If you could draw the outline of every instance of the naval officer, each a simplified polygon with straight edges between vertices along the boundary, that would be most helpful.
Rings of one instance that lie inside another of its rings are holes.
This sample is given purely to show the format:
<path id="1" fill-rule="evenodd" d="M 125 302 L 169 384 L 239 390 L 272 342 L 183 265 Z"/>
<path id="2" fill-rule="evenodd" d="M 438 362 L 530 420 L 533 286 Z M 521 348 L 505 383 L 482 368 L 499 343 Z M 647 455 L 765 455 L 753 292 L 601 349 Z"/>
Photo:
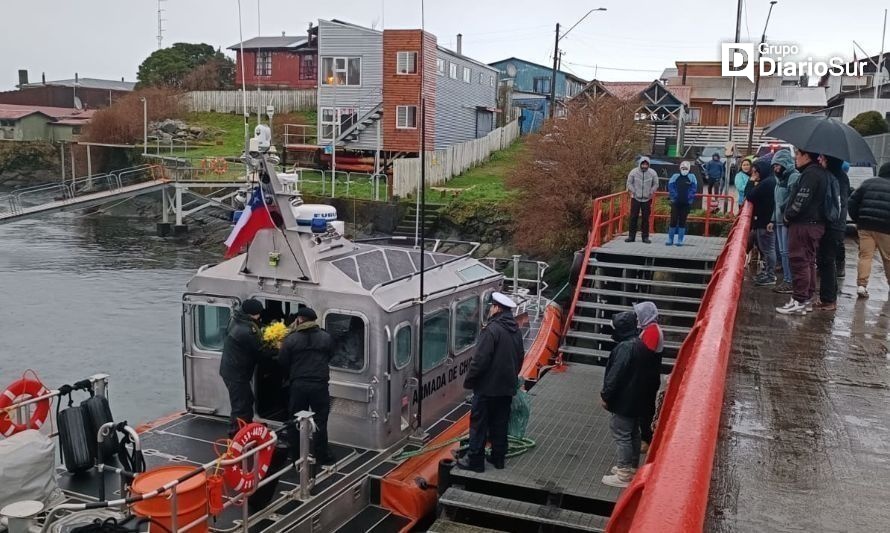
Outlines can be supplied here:
<path id="1" fill-rule="evenodd" d="M 524 358 L 523 339 L 513 313 L 516 303 L 509 297 L 499 292 L 492 294 L 487 324 L 479 336 L 477 347 L 464 382 L 464 388 L 473 390 L 473 394 L 470 421 L 469 448 L 466 455 L 458 460 L 458 467 L 479 472 L 484 471 L 485 451 L 485 440 L 491 441 L 491 453 L 488 461 L 497 469 L 503 469 L 508 446 L 507 431 L 512 400 L 516 392 L 518 375 Z"/>
<path id="2" fill-rule="evenodd" d="M 236 310 L 228 326 L 221 357 L 219 372 L 227 389 L 231 407 L 229 436 L 233 437 L 239 429 L 238 419 L 248 423 L 252 422 L 254 414 L 254 397 L 251 384 L 258 359 L 262 356 L 263 347 L 259 321 L 264 309 L 262 303 L 255 299 L 248 299 L 241 303 L 241 310 Z"/>

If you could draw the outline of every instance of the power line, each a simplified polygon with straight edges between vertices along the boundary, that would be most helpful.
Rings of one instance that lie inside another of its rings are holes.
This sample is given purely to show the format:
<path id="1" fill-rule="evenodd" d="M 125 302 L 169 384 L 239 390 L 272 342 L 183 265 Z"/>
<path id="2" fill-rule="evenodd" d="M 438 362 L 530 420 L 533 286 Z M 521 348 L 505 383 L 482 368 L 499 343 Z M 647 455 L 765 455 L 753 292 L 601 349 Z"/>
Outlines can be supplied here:
<path id="1" fill-rule="evenodd" d="M 585 68 L 592 68 L 604 70 L 618 71 L 631 72 L 661 72 L 665 69 L 635 69 L 629 68 L 609 67 L 597 65 L 583 64 L 571 62 L 566 61 L 565 64 Z"/>

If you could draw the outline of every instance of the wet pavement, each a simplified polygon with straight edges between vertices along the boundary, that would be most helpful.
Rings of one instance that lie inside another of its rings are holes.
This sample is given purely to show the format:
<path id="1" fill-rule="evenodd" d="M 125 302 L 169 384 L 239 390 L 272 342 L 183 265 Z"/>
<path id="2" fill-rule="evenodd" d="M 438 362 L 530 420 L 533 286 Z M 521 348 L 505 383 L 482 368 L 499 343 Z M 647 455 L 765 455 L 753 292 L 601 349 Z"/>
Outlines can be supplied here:
<path id="1" fill-rule="evenodd" d="M 890 531 L 890 382 L 890 306 L 885 278 L 879 262 L 875 263 L 870 284 L 871 299 L 856 300 L 856 244 L 848 240 L 846 273 L 836 313 L 816 312 L 800 318 L 777 315 L 773 309 L 789 298 L 745 281 L 738 312 L 710 496 L 706 530 L 716 532 Z"/>

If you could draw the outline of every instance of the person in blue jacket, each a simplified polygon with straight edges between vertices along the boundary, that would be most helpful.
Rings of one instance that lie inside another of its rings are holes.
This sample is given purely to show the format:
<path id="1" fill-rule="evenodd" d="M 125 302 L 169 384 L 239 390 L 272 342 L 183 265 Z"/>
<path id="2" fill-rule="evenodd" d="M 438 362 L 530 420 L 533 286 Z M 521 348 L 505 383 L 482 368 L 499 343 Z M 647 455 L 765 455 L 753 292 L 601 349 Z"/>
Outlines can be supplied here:
<path id="1" fill-rule="evenodd" d="M 683 246 L 686 232 L 686 220 L 695 198 L 697 191 L 697 181 L 695 175 L 690 172 L 690 164 L 687 160 L 680 163 L 680 171 L 672 176 L 668 183 L 668 189 L 671 206 L 671 214 L 668 238 L 666 245 L 673 245 L 675 236 L 677 237 L 676 246 Z"/>

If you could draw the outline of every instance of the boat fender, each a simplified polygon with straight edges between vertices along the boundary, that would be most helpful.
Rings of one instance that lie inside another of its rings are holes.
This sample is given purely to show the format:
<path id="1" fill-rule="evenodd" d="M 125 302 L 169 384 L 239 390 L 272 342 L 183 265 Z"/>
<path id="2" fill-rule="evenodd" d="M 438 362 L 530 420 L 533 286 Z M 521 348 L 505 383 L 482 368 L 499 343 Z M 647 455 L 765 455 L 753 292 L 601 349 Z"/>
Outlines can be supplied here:
<path id="1" fill-rule="evenodd" d="M 103 460 L 108 460 L 118 451 L 118 440 L 117 433 L 112 431 L 101 443 L 101 454 L 97 454 L 98 438 L 98 430 L 106 423 L 113 422 L 113 418 L 107 398 L 103 396 L 94 396 L 81 402 L 80 406 L 84 409 L 87 425 L 86 427 L 87 435 L 91 437 L 90 442 L 92 452 L 94 456 L 103 458 Z"/>
<path id="2" fill-rule="evenodd" d="M 57 421 L 59 433 L 58 437 L 64 465 L 69 473 L 79 473 L 90 469 L 93 465 L 94 458 L 91 452 L 87 430 L 87 424 L 85 411 L 81 406 L 70 406 L 57 414 Z"/>
<path id="3" fill-rule="evenodd" d="M 50 410 L 50 402 L 47 398 L 36 403 L 36 407 L 27 422 L 15 422 L 7 410 L 17 399 L 25 397 L 34 398 L 45 395 L 49 392 L 38 379 L 22 378 L 11 384 L 0 396 L 0 434 L 7 437 L 28 429 L 39 429 L 45 422 Z"/>
<path id="4" fill-rule="evenodd" d="M 574 287 L 578 280 L 580 276 L 583 266 L 584 254 L 584 250 L 579 250 L 574 253 L 572 264 L 570 270 L 570 280 L 569 278 L 570 287 Z"/>
<path id="5" fill-rule="evenodd" d="M 223 478 L 218 475 L 212 475 L 207 478 L 208 501 L 210 514 L 216 518 L 224 510 L 223 491 Z"/>
<path id="6" fill-rule="evenodd" d="M 223 476 L 227 486 L 236 492 L 247 493 L 253 490 L 257 485 L 268 473 L 274 448 L 270 446 L 263 449 L 254 455 L 254 469 L 250 470 L 243 469 L 240 463 L 229 465 L 224 471 Z M 271 433 L 265 425 L 254 422 L 244 425 L 234 437 L 225 455 L 225 460 L 240 456 L 246 451 L 247 445 L 252 443 L 254 448 L 267 443 L 272 439 Z"/>

